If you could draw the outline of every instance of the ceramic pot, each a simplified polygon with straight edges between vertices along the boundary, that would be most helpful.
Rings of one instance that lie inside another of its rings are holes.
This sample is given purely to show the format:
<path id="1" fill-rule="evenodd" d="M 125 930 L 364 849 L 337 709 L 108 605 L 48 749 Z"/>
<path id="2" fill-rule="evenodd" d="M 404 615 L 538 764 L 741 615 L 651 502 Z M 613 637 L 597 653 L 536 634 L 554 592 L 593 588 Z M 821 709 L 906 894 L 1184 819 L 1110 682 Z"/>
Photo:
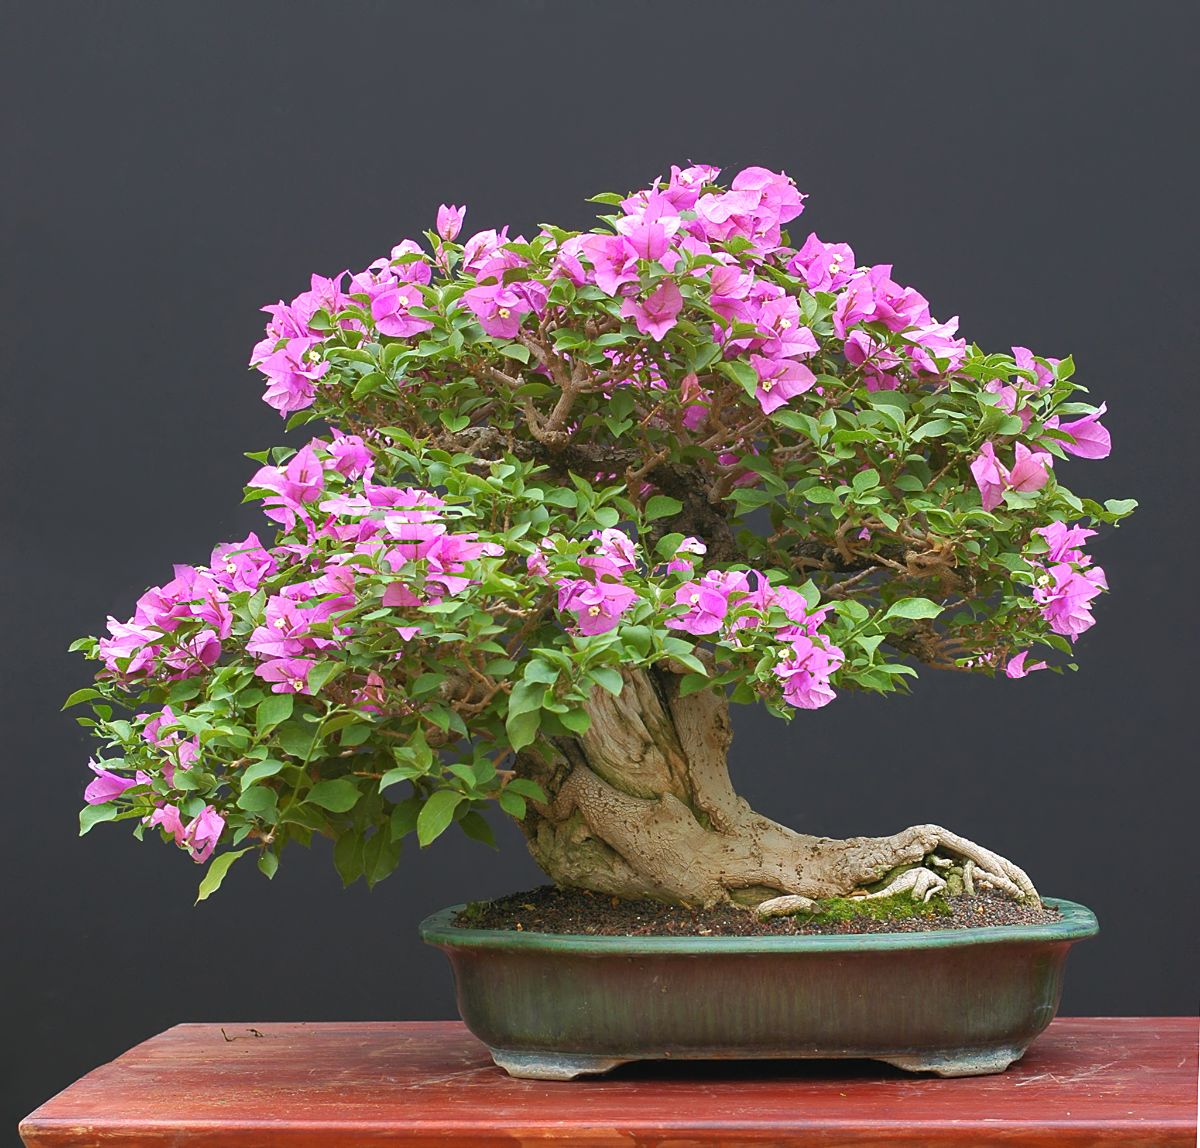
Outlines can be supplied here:
<path id="1" fill-rule="evenodd" d="M 779 1058 L 874 1058 L 904 1069 L 956 1076 L 998 1073 L 1021 1056 L 1057 1013 L 1066 956 L 1072 943 L 1097 934 L 1097 920 L 1088 908 L 1066 900 L 1043 899 L 1063 914 L 1056 923 L 883 934 L 744 937 L 591 936 L 467 928 L 453 923 L 462 905 L 436 912 L 420 925 L 422 939 L 446 952 L 454 970 L 460 1012 L 469 1029 L 488 1046 L 497 1065 L 516 1077 L 565 1080 L 642 1059 Z"/>

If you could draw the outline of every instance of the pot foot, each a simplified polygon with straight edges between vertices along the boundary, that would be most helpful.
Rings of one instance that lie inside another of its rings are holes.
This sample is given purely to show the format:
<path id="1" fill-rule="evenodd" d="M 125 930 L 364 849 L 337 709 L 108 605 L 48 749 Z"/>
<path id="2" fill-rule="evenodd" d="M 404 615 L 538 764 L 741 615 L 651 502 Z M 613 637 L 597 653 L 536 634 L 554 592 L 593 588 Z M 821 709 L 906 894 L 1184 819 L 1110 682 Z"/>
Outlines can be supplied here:
<path id="1" fill-rule="evenodd" d="M 881 1056 L 873 1058 L 907 1071 L 914 1072 L 931 1072 L 943 1077 L 958 1077 L 996 1074 L 1004 1071 L 1024 1054 L 1025 1048 L 1021 1046 L 1004 1046 L 997 1048 L 954 1051 L 939 1053 L 916 1053 L 891 1056 Z"/>
<path id="2" fill-rule="evenodd" d="M 629 1062 L 628 1058 L 617 1058 L 592 1055 L 545 1052 L 526 1052 L 489 1048 L 494 1062 L 510 1076 L 519 1079 L 566 1081 L 585 1075 L 606 1073 L 619 1066 Z"/>

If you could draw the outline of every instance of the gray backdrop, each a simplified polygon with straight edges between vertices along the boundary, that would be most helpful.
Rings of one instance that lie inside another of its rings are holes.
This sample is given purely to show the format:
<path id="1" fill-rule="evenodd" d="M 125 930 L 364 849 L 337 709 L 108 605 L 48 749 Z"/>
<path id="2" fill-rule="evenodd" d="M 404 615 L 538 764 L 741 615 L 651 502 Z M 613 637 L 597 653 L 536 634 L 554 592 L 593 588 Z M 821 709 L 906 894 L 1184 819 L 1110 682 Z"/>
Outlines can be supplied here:
<path id="1" fill-rule="evenodd" d="M 1019 860 L 1045 892 L 1085 901 L 1101 915 L 1103 934 L 1073 954 L 1063 1009 L 1068 1014 L 1176 1014 L 1194 1009 L 1193 681 L 1194 505 L 1184 501 L 1195 444 L 1194 6 L 1162 3 L 546 3 L 6 3 L 3 82 L 5 225 L 4 643 L 4 803 L 5 1111 L 14 1120 L 85 1070 L 179 1020 L 451 1017 L 454 1007 L 447 967 L 414 936 L 420 916 L 445 904 L 533 886 L 541 878 L 508 825 L 498 855 L 451 833 L 376 889 L 341 891 L 324 846 L 288 856 L 273 886 L 247 868 L 208 904 L 191 907 L 199 871 L 181 854 L 111 826 L 74 838 L 89 746 L 59 704 L 87 673 L 65 644 L 130 611 L 139 591 L 261 521 L 238 498 L 253 465 L 240 454 L 280 440 L 280 424 L 244 364 L 262 326 L 258 306 L 303 289 L 309 272 L 356 268 L 431 225 L 439 201 L 469 204 L 467 230 L 548 220 L 586 226 L 591 192 L 636 187 L 684 160 L 785 168 L 812 197 L 792 232 L 850 241 L 863 261 L 886 261 L 983 346 L 1076 355 L 1082 379 L 1110 404 L 1114 457 L 1070 464 L 1071 485 L 1102 497 L 1139 497 L 1143 510 L 1095 547 L 1114 587 L 1079 646 L 1081 673 L 1007 683 L 928 673 L 910 699 L 847 698 L 780 729 L 765 715 L 739 711 L 732 768 L 747 798 L 780 819 L 823 834 L 886 833 L 923 820 L 942 822 Z"/>

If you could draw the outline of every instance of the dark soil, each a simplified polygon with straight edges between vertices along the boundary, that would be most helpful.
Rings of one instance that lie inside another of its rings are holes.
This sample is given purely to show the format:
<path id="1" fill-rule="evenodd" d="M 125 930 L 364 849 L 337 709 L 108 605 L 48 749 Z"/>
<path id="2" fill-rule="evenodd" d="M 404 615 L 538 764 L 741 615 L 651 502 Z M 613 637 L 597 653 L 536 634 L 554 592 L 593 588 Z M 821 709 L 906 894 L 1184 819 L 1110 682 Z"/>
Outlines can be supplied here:
<path id="1" fill-rule="evenodd" d="M 756 936 L 911 932 L 1004 925 L 1044 924 L 1060 920 L 1060 912 L 1040 904 L 1027 906 L 992 893 L 933 900 L 924 906 L 898 897 L 892 907 L 878 901 L 861 905 L 841 899 L 822 904 L 820 913 L 760 920 L 749 910 L 727 905 L 708 910 L 683 908 L 649 900 L 625 900 L 579 890 L 545 886 L 533 890 L 467 906 L 456 919 L 458 926 L 536 932 L 615 936 Z"/>

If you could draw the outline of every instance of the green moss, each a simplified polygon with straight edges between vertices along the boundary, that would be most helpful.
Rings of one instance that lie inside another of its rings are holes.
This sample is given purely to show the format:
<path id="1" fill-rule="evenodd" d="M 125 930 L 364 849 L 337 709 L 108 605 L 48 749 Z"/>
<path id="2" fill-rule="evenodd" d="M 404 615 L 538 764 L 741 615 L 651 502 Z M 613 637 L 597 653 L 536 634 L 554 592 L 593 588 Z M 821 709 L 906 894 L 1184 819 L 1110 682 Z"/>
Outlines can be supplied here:
<path id="1" fill-rule="evenodd" d="M 832 898 L 819 901 L 812 913 L 796 915 L 815 923 L 851 920 L 857 918 L 867 918 L 884 921 L 892 921 L 918 917 L 950 916 L 952 911 L 943 898 L 935 897 L 927 902 L 915 901 L 907 891 L 888 897 L 868 900 L 845 898 Z"/>
<path id="2" fill-rule="evenodd" d="M 470 923 L 481 919 L 487 906 L 488 902 L 468 902 L 458 914 L 457 921 L 461 923 Z"/>

